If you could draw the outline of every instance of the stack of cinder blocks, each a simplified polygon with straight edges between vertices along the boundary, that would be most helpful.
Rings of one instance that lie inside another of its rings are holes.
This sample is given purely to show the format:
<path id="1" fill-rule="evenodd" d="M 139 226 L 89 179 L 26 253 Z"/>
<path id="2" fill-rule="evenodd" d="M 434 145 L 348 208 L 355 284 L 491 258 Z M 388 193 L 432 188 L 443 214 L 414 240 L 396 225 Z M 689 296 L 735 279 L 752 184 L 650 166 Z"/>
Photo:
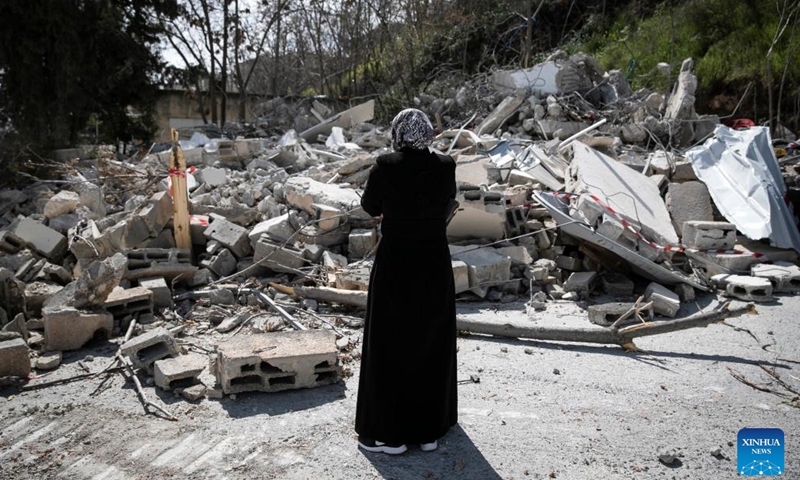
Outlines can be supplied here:
<path id="1" fill-rule="evenodd" d="M 340 379 L 340 370 L 337 360 L 336 338 L 333 332 L 325 330 L 308 330 L 304 331 L 278 332 L 236 337 L 219 345 L 214 369 L 219 383 L 226 394 L 253 391 L 275 392 L 283 390 L 314 387 L 334 383 Z"/>

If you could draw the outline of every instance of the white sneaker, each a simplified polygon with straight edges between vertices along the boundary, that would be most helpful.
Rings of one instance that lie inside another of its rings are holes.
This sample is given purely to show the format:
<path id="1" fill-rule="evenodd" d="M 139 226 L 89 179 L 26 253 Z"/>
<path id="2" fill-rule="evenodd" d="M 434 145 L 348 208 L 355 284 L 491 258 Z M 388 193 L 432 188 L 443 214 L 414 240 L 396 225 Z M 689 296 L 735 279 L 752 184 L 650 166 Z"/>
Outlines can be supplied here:
<path id="1" fill-rule="evenodd" d="M 438 441 L 434 440 L 433 442 L 420 444 L 420 449 L 425 452 L 430 452 L 436 450 L 438 446 Z"/>
<path id="2" fill-rule="evenodd" d="M 407 451 L 407 445 L 391 446 L 382 442 L 376 441 L 359 436 L 358 443 L 359 447 L 366 451 L 377 453 L 385 453 L 391 455 L 398 455 Z"/>

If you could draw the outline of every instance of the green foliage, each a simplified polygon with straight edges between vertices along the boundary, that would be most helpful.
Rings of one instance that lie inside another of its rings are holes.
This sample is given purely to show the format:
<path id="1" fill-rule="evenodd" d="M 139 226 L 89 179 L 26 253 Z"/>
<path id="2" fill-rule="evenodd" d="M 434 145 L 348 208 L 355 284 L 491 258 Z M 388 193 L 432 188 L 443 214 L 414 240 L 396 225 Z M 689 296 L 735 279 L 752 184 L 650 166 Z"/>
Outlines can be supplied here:
<path id="1" fill-rule="evenodd" d="M 176 13 L 173 0 L 125 0 L 110 2 L 103 0 L 4 0 L 0 5 L 0 109 L 5 113 L 5 126 L 15 131 L 20 141 L 42 151 L 67 146 L 74 143 L 91 118 L 100 128 L 103 141 L 148 137 L 153 130 L 152 108 L 157 90 L 153 80 L 162 67 L 154 50 L 161 28 L 158 18 Z M 143 113 L 137 116 L 128 115 L 128 106 Z"/>
<path id="2" fill-rule="evenodd" d="M 765 88 L 778 89 L 786 66 L 785 96 L 799 94 L 800 62 L 796 55 L 800 46 L 800 31 L 795 31 L 800 19 L 796 14 L 778 39 L 768 61 L 767 54 L 776 34 L 787 21 L 781 21 L 781 8 L 790 9 L 797 1 L 766 2 L 733 0 L 693 0 L 678 2 L 665 2 L 655 10 L 651 16 L 636 16 L 632 6 L 618 13 L 608 30 L 597 30 L 588 35 L 580 47 L 589 53 L 594 53 L 605 68 L 625 69 L 631 59 L 638 64 L 632 80 L 633 87 L 648 87 L 663 90 L 667 81 L 654 69 L 659 62 L 668 62 L 673 68 L 673 76 L 677 74 L 681 61 L 689 57 L 694 58 L 701 94 L 723 91 L 740 94 L 749 83 Z M 795 53 L 794 59 L 786 57 Z"/>

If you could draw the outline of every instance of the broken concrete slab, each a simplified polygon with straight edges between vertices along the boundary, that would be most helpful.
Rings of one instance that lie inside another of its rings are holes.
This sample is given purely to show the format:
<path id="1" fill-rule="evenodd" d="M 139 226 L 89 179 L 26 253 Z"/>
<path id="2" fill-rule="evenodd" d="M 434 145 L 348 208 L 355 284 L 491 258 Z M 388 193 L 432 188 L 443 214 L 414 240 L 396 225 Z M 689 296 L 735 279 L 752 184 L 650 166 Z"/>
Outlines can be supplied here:
<path id="1" fill-rule="evenodd" d="M 179 353 L 178 348 L 171 333 L 163 327 L 155 328 L 131 339 L 120 347 L 121 353 L 129 358 L 135 367 L 142 369 L 149 374 L 153 375 L 153 364 L 158 360 L 169 357 L 176 357 Z"/>
<path id="2" fill-rule="evenodd" d="M 684 223 L 683 232 L 683 242 L 686 247 L 702 250 L 732 250 L 736 243 L 736 228 L 733 224 L 726 222 L 702 221 L 691 220 Z"/>
<path id="3" fill-rule="evenodd" d="M 711 278 L 712 282 L 724 289 L 727 295 L 747 301 L 764 302 L 773 300 L 773 286 L 769 279 L 765 278 L 740 275 L 719 274 L 715 275 Z"/>
<path id="4" fill-rule="evenodd" d="M 127 258 L 123 253 L 118 253 L 107 259 L 91 261 L 88 267 L 82 269 L 80 277 L 76 281 L 75 296 L 71 304 L 77 308 L 83 308 L 103 305 L 106 299 L 117 286 L 124 275 L 127 264 Z"/>
<path id="5" fill-rule="evenodd" d="M 302 132 L 299 136 L 308 141 L 313 141 L 319 135 L 325 135 L 329 134 L 334 126 L 348 129 L 360 123 L 368 122 L 374 118 L 375 100 L 370 100 L 366 102 L 334 115 L 322 122 Z"/>
<path id="6" fill-rule="evenodd" d="M 140 217 L 147 227 L 151 238 L 158 238 L 161 233 L 172 218 L 173 210 L 173 206 L 172 197 L 166 192 L 158 192 L 152 196 L 150 200 L 136 213 Z"/>
<path id="7" fill-rule="evenodd" d="M 257 241 L 265 234 L 273 241 L 281 243 L 288 241 L 295 233 L 295 229 L 289 220 L 289 213 L 263 221 L 255 225 L 248 234 L 249 240 L 253 248 L 255 248 Z"/>
<path id="8" fill-rule="evenodd" d="M 176 388 L 185 388 L 199 383 L 198 375 L 208 366 L 209 362 L 206 356 L 194 353 L 190 353 L 185 355 L 179 355 L 175 357 L 154 361 L 154 379 L 156 386 L 166 390 L 172 390 Z"/>
<path id="9" fill-rule="evenodd" d="M 65 236 L 54 230 L 40 223 L 25 217 L 19 221 L 12 224 L 10 231 L 16 237 L 20 239 L 30 248 L 38 253 L 59 264 L 67 251 L 67 240 Z"/>
<path id="10" fill-rule="evenodd" d="M 702 182 L 685 182 L 683 183 L 670 183 L 668 192 L 666 198 L 666 205 L 671 217 L 676 232 L 680 233 L 684 232 L 685 224 L 690 221 L 713 221 L 713 211 L 711 203 L 711 198 L 707 188 Z"/>
<path id="11" fill-rule="evenodd" d="M 48 351 L 66 351 L 79 349 L 95 337 L 110 338 L 114 327 L 114 320 L 112 314 L 105 312 L 98 312 L 80 311 L 70 307 L 57 310 L 50 310 L 46 308 L 43 310 L 44 328 L 44 341 L 43 350 Z"/>
<path id="12" fill-rule="evenodd" d="M 0 341 L 0 377 L 15 376 L 22 377 L 26 377 L 30 374 L 31 368 L 31 363 L 29 355 L 29 349 L 25 341 L 20 338 L 15 339 Z"/>
<path id="13" fill-rule="evenodd" d="M 360 197 L 355 190 L 340 187 L 335 184 L 326 184 L 307 177 L 291 177 L 283 184 L 285 200 L 291 206 L 312 214 L 316 212 L 313 204 L 321 204 L 336 208 L 358 218 L 369 219 L 369 215 L 360 208 Z"/>
<path id="14" fill-rule="evenodd" d="M 229 221 L 220 216 L 211 214 L 212 219 L 208 227 L 204 232 L 204 236 L 210 240 L 215 240 L 227 248 L 239 259 L 246 257 L 252 253 L 252 247 L 251 247 L 247 229 Z"/>
<path id="15" fill-rule="evenodd" d="M 267 238 L 262 236 L 257 242 L 253 259 L 255 263 L 259 264 L 274 271 L 290 273 L 294 273 L 306 264 L 301 252 L 272 243 Z"/>
<path id="16" fill-rule="evenodd" d="M 526 99 L 526 95 L 507 96 L 483 121 L 476 129 L 475 132 L 477 135 L 488 134 L 492 134 L 505 123 L 508 118 L 516 112 Z"/>
<path id="17" fill-rule="evenodd" d="M 680 307 L 680 300 L 677 294 L 663 286 L 655 282 L 651 282 L 646 289 L 644 295 L 645 302 L 653 301 L 653 310 L 657 313 L 672 318 L 674 318 Z"/>
<path id="18" fill-rule="evenodd" d="M 1 331 L 6 332 L 16 332 L 20 334 L 22 339 L 27 342 L 28 340 L 28 332 L 26 323 L 25 314 L 20 313 L 15 316 L 13 320 L 3 326 Z"/>
<path id="19" fill-rule="evenodd" d="M 645 176 L 578 141 L 572 145 L 574 158 L 570 168 L 572 174 L 568 182 L 568 190 L 574 192 L 585 192 L 596 197 L 632 224 L 640 228 L 645 236 L 663 245 L 677 245 L 678 239 L 669 214 L 656 185 L 649 181 Z"/>
<path id="20" fill-rule="evenodd" d="M 303 331 L 276 332 L 235 337 L 218 345 L 218 354 L 214 369 L 217 379 L 223 390 L 227 394 L 249 391 L 261 391 L 272 392 L 290 389 L 307 388 L 333 383 L 339 380 L 340 372 L 337 358 L 336 337 L 331 330 L 307 330 Z"/>

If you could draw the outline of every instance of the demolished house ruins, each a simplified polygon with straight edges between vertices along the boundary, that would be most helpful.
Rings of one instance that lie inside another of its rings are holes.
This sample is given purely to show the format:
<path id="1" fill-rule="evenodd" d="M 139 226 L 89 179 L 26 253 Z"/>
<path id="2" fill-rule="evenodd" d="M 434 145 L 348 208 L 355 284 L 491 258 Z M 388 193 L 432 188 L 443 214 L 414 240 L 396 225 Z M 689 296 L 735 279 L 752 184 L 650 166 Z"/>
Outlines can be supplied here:
<path id="1" fill-rule="evenodd" d="M 389 150 L 388 128 L 373 125 L 374 100 L 336 114 L 303 132 L 288 130 L 278 137 L 212 139 L 192 131 L 166 151 L 120 161 L 109 146 L 60 152 L 60 179 L 0 193 L 0 377 L 25 377 L 57 368 L 63 351 L 80 349 L 100 336 L 120 344 L 115 360 L 97 375 L 120 371 L 136 384 L 143 403 L 169 417 L 169 412 L 147 400 L 136 373 L 151 376 L 157 388 L 180 391 L 189 401 L 248 391 L 277 391 L 338 382 L 359 350 L 355 331 L 361 326 L 372 259 L 380 239 L 380 224 L 360 209 L 360 194 L 377 156 Z M 717 291 L 727 297 L 755 303 L 800 290 L 800 238 L 791 205 L 786 203 L 786 176 L 797 176 L 793 166 L 777 162 L 767 128 L 736 131 L 694 111 L 695 76 L 687 59 L 671 92 L 632 91 L 621 71 L 604 72 L 590 56 L 557 54 L 531 69 L 496 73 L 490 83 L 465 85 L 448 100 L 420 94 L 415 103 L 443 128 L 433 146 L 456 159 L 459 209 L 448 228 L 456 290 L 462 301 L 517 302 L 530 313 L 531 329 L 502 329 L 459 320 L 460 331 L 631 346 L 633 337 L 704 325 L 749 310 L 735 305 L 675 320 L 683 303 L 693 303 L 696 293 Z M 584 302 L 587 322 L 559 332 L 536 328 L 536 317 L 556 302 Z M 29 382 L 31 386 L 48 382 L 46 377 Z"/>

